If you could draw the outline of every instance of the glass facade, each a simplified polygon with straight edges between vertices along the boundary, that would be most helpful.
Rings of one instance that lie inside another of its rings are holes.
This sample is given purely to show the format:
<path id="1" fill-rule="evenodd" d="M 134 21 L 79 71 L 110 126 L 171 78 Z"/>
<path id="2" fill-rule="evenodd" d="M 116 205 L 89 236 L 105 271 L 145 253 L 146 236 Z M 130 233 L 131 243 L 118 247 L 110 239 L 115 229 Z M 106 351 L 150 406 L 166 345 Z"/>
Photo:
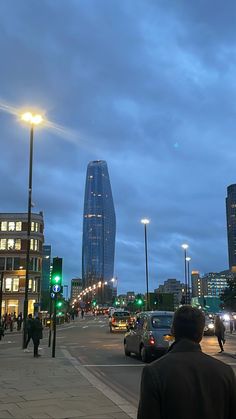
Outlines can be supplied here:
<path id="1" fill-rule="evenodd" d="M 227 225 L 228 248 L 229 265 L 229 269 L 232 270 L 236 270 L 236 184 L 231 184 L 227 189 L 226 205 Z"/>
<path id="2" fill-rule="evenodd" d="M 116 220 L 111 187 L 107 165 L 105 161 L 93 161 L 88 164 L 86 178 L 84 205 L 83 228 L 82 266 L 82 272 L 83 286 L 87 286 L 100 281 L 111 280 L 114 272 L 115 237 L 116 231 Z"/>

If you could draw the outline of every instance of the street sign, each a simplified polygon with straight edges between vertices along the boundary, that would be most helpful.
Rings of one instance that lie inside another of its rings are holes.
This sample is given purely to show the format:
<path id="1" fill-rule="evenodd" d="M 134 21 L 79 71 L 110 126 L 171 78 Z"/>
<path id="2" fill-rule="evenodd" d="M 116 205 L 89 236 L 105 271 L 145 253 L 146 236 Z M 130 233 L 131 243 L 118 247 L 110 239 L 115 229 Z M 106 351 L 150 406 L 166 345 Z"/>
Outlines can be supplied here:
<path id="1" fill-rule="evenodd" d="M 53 292 L 51 292 L 51 297 L 52 299 L 55 298 L 55 293 Z"/>
<path id="2" fill-rule="evenodd" d="M 52 286 L 52 289 L 54 293 L 59 293 L 61 290 L 61 286 L 57 284 L 56 284 Z"/>

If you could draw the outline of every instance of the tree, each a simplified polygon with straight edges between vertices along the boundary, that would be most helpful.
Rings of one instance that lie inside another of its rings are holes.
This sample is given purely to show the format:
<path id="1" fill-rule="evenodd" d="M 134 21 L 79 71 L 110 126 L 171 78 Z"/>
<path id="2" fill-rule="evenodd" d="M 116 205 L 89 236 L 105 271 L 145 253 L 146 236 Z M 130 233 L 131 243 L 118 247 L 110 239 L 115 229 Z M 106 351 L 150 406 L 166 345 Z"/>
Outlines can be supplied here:
<path id="1" fill-rule="evenodd" d="M 229 279 L 227 281 L 228 287 L 224 289 L 224 290 L 221 295 L 220 298 L 223 303 L 224 308 L 232 312 L 235 312 L 236 310 L 236 276 L 233 277 L 235 278 Z"/>

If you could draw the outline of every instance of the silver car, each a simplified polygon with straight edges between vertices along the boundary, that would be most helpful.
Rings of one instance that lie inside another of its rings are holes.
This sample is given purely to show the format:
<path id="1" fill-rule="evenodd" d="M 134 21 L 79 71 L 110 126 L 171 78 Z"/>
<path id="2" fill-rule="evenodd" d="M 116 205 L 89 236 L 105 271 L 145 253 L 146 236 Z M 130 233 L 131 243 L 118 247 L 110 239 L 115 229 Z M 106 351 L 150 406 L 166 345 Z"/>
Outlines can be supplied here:
<path id="1" fill-rule="evenodd" d="M 143 362 L 146 362 L 163 354 L 168 350 L 170 343 L 174 339 L 171 335 L 171 329 L 174 313 L 169 311 L 152 311 L 150 312 L 145 312 L 139 313 L 133 327 L 130 327 L 129 331 L 125 334 L 124 343 L 124 351 L 126 356 L 130 356 L 133 353 L 140 357 Z"/>

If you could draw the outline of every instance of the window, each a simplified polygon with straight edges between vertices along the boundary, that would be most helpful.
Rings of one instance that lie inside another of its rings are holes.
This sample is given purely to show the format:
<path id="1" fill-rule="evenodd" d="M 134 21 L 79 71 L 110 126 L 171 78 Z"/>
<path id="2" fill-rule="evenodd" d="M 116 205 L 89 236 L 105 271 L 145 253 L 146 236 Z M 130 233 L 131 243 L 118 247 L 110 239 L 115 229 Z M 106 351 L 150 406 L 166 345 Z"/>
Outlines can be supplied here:
<path id="1" fill-rule="evenodd" d="M 9 222 L 8 225 L 8 231 L 14 231 L 15 229 L 15 222 Z"/>
<path id="2" fill-rule="evenodd" d="M 12 278 L 6 278 L 5 281 L 5 291 L 11 291 L 12 285 Z"/>
<path id="3" fill-rule="evenodd" d="M 37 222 L 31 222 L 31 231 L 38 232 L 39 230 L 39 223 Z"/>
<path id="4" fill-rule="evenodd" d="M 0 258 L 0 271 L 6 270 L 5 269 L 5 258 Z"/>
<path id="5" fill-rule="evenodd" d="M 22 229 L 22 222 L 18 221 L 17 223 L 16 221 L 16 231 L 21 231 Z"/>
<path id="6" fill-rule="evenodd" d="M 31 239 L 30 242 L 30 250 L 38 251 L 39 249 L 39 243 L 37 239 Z"/>
<path id="7" fill-rule="evenodd" d="M 14 249 L 14 239 L 8 239 L 7 242 L 7 249 L 10 250 Z"/>
<path id="8" fill-rule="evenodd" d="M 153 316 L 151 322 L 152 320 L 152 324 L 153 328 L 157 329 L 166 328 L 171 328 L 173 319 L 173 316 Z"/>
<path id="9" fill-rule="evenodd" d="M 32 281 L 33 283 L 32 279 L 29 279 L 29 286 L 28 287 L 29 291 L 32 291 Z"/>
<path id="10" fill-rule="evenodd" d="M 13 278 L 13 291 L 15 291 L 15 292 L 19 291 L 19 278 Z"/>
<path id="11" fill-rule="evenodd" d="M 1 231 L 7 231 L 7 223 L 8 222 L 5 221 L 1 222 Z"/>
<path id="12" fill-rule="evenodd" d="M 0 239 L 0 250 L 5 250 L 6 248 L 6 244 L 7 240 L 5 239 Z"/>
<path id="13" fill-rule="evenodd" d="M 13 269 L 16 270 L 20 269 L 20 258 L 14 258 L 13 261 Z"/>
<path id="14" fill-rule="evenodd" d="M 6 270 L 12 270 L 12 258 L 7 258 L 6 263 Z"/>

